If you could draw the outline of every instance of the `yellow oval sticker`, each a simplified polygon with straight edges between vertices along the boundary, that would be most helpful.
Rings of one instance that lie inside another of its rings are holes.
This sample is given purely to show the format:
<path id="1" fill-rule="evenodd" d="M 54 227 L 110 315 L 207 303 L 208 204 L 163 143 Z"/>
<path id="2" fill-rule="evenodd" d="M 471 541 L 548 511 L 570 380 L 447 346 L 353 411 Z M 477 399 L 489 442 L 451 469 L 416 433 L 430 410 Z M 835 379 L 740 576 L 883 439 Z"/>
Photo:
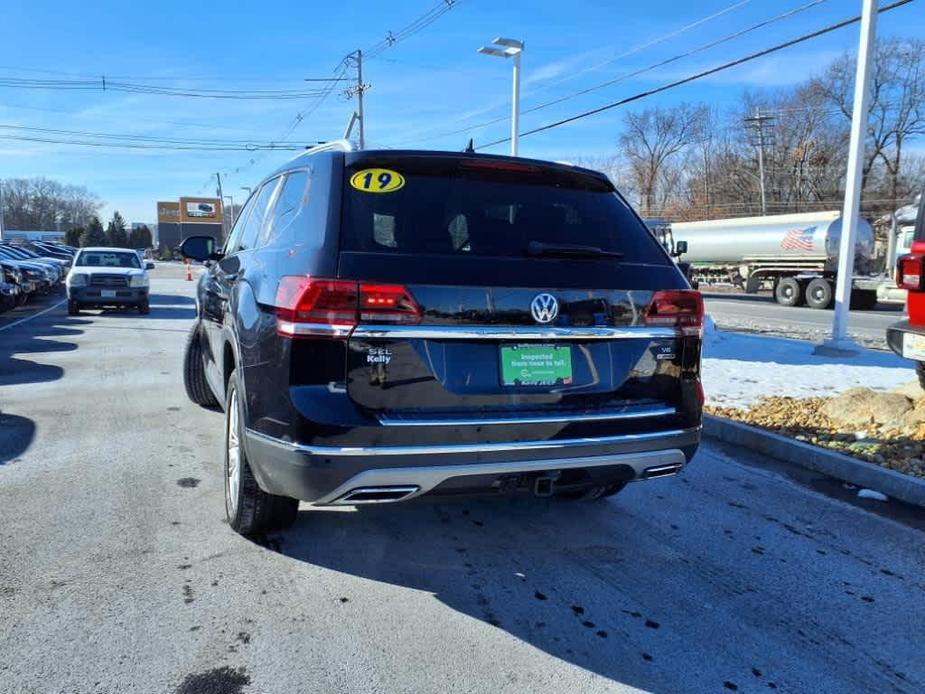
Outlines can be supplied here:
<path id="1" fill-rule="evenodd" d="M 377 168 L 369 168 L 357 172 L 350 179 L 350 183 L 352 187 L 363 192 L 376 193 L 389 193 L 398 190 L 404 186 L 405 180 L 402 175 L 395 171 L 387 169 Z"/>

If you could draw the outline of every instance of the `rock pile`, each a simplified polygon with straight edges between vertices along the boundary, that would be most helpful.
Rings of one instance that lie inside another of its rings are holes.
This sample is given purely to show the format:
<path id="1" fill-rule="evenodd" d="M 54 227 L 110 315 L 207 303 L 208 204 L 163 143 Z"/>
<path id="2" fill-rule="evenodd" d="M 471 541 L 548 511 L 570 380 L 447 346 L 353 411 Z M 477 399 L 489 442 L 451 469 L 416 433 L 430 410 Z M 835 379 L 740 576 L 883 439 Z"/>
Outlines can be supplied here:
<path id="1" fill-rule="evenodd" d="M 767 397 L 748 409 L 707 406 L 707 412 L 770 430 L 812 444 L 835 449 L 863 460 L 925 479 L 925 396 L 917 382 L 899 387 L 890 392 L 878 391 L 867 388 L 852 388 L 832 398 Z"/>

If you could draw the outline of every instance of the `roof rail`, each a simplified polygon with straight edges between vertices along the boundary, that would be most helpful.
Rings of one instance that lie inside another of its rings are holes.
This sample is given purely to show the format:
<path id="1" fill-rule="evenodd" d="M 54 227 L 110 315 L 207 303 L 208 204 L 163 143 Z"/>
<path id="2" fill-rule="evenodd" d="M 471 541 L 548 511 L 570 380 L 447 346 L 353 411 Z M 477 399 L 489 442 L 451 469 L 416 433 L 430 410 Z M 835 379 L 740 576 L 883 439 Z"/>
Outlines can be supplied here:
<path id="1" fill-rule="evenodd" d="M 326 151 L 337 151 L 350 152 L 354 151 L 354 146 L 347 140 L 346 139 L 335 140 L 304 149 L 296 154 L 292 159 L 297 159 L 305 155 Z"/>

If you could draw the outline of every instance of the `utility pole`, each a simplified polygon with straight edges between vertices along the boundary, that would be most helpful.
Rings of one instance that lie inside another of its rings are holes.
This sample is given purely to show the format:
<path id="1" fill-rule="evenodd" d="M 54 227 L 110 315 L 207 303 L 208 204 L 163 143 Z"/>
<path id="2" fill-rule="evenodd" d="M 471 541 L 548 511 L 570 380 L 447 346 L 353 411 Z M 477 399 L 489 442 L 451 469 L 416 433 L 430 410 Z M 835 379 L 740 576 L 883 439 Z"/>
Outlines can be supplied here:
<path id="1" fill-rule="evenodd" d="M 225 226 L 224 203 L 224 198 L 222 188 L 221 177 L 219 172 L 216 172 L 217 186 L 217 195 L 220 200 L 220 205 L 222 208 L 222 227 L 223 235 L 225 235 Z"/>
<path id="2" fill-rule="evenodd" d="M 857 354 L 857 346 L 846 336 L 847 316 L 849 311 L 854 267 L 855 246 L 860 209 L 864 149 L 870 98 L 869 80 L 872 51 L 875 45 L 878 4 L 877 0 L 863 0 L 859 45 L 857 57 L 845 192 L 842 215 L 832 334 L 831 339 L 825 342 L 820 349 L 842 354 Z"/>
<path id="3" fill-rule="evenodd" d="M 0 240 L 3 240 L 5 227 L 4 222 L 4 211 L 3 207 L 4 203 L 3 198 L 3 191 L 2 180 L 0 180 Z"/>
<path id="4" fill-rule="evenodd" d="M 762 115 L 760 108 L 756 108 L 754 116 L 743 119 L 747 125 L 755 130 L 757 138 L 760 195 L 762 215 L 767 215 L 764 161 L 765 139 L 764 124 L 773 120 L 775 116 L 767 115 Z"/>
<path id="5" fill-rule="evenodd" d="M 359 49 L 347 57 L 355 62 L 356 70 L 356 85 L 346 90 L 345 93 L 348 98 L 357 97 L 357 101 L 356 120 L 358 124 L 358 145 L 361 150 L 365 148 L 365 123 L 363 98 L 364 92 L 370 88 L 370 85 L 363 82 L 362 71 L 362 50 Z"/>
<path id="6" fill-rule="evenodd" d="M 233 198 L 232 194 L 228 196 L 224 196 L 223 199 L 228 199 L 230 202 L 231 215 L 230 216 L 229 228 L 233 227 L 235 220 L 235 207 Z"/>

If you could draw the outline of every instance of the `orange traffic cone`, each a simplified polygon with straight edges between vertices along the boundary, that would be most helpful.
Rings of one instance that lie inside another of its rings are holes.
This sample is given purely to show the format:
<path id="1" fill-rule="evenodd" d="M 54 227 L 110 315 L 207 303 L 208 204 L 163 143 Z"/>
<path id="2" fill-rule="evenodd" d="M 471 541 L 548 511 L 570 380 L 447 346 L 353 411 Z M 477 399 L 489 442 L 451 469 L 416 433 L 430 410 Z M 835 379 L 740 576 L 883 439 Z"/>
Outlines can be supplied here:
<path id="1" fill-rule="evenodd" d="M 191 262 L 188 258 L 186 261 L 187 270 L 186 271 L 186 280 L 188 281 L 192 281 L 191 264 Z"/>

